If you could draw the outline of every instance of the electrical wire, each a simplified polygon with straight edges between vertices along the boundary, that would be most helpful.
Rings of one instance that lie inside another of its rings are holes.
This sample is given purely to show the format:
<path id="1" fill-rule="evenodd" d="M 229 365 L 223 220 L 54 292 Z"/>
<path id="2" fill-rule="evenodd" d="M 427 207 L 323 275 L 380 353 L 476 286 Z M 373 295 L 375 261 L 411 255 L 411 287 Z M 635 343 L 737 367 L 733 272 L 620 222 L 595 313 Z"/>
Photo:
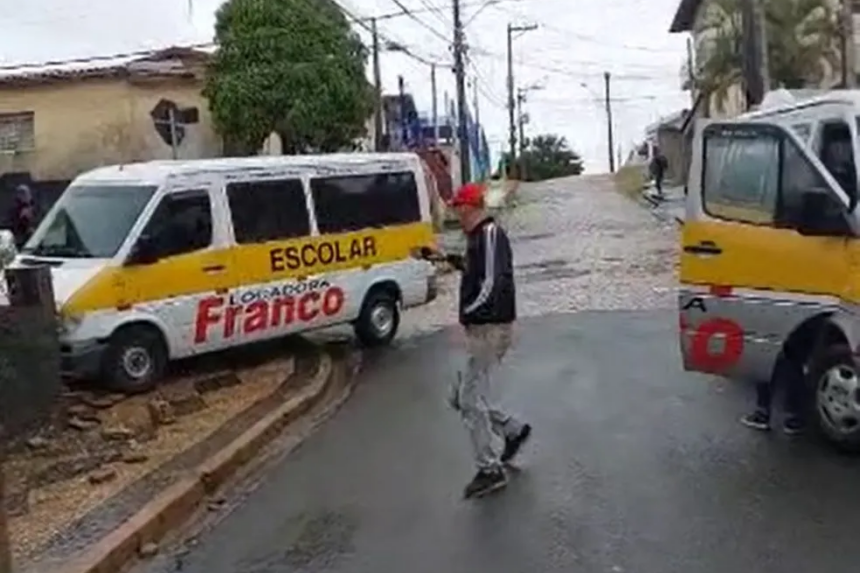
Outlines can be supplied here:
<path id="1" fill-rule="evenodd" d="M 567 38 L 572 37 L 601 46 L 640 52 L 672 54 L 679 53 L 678 51 L 669 49 L 662 49 L 644 46 L 608 43 L 598 37 L 566 28 L 562 28 L 536 19 L 530 15 L 529 19 L 543 28 L 557 33 Z M 493 3 L 491 6 L 508 15 L 519 17 L 521 16 L 508 8 L 499 4 Z"/>
<path id="2" fill-rule="evenodd" d="M 451 42 L 451 38 L 443 34 L 417 16 L 400 0 L 392 0 L 397 6 L 403 10 L 403 14 L 411 19 L 442 40 L 447 44 Z"/>

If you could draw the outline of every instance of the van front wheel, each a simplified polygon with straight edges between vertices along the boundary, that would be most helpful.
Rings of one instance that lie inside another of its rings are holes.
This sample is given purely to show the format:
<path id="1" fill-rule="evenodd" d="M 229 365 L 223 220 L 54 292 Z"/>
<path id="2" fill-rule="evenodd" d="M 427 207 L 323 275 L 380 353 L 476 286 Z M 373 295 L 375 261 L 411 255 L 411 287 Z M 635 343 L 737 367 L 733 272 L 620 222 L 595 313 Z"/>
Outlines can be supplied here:
<path id="1" fill-rule="evenodd" d="M 400 321 L 400 309 L 396 298 L 384 290 L 375 290 L 368 294 L 364 302 L 359 316 L 355 323 L 354 328 L 357 338 L 362 345 L 368 347 L 376 347 L 388 345 L 397 333 Z"/>
<path id="2" fill-rule="evenodd" d="M 112 390 L 128 394 L 137 394 L 151 390 L 163 378 L 168 362 L 168 356 L 166 346 L 160 333 L 152 327 L 142 326 L 131 326 L 120 329 L 112 336 L 103 363 L 103 381 Z"/>
<path id="3" fill-rule="evenodd" d="M 813 361 L 808 372 L 810 386 L 814 391 L 815 418 L 824 437 L 842 450 L 852 452 L 860 452 L 860 370 L 848 346 L 838 345 L 829 348 Z"/>

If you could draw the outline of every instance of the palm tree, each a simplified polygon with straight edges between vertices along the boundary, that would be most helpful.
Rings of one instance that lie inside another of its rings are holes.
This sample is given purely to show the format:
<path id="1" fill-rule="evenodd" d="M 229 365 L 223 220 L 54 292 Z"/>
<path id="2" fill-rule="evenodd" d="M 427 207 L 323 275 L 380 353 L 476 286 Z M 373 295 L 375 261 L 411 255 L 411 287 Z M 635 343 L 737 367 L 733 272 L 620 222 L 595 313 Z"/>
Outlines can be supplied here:
<path id="1" fill-rule="evenodd" d="M 840 32 L 838 11 L 826 0 L 764 0 L 770 87 L 798 88 L 811 85 L 818 86 L 840 63 L 839 37 Z M 730 88 L 738 84 L 742 76 L 742 26 L 740 0 L 712 0 L 708 3 L 705 19 L 699 31 L 703 38 L 704 46 L 700 49 L 697 76 L 698 87 L 715 105 L 718 110 L 723 110 Z"/>

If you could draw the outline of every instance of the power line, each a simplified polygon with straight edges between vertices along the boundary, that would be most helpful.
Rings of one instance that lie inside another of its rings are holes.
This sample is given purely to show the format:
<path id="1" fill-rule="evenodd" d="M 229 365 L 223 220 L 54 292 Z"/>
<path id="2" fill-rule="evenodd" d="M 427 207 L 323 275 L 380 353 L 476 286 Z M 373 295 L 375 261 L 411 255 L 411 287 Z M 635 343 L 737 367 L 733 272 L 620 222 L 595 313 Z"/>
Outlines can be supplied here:
<path id="1" fill-rule="evenodd" d="M 392 0 L 397 6 L 403 10 L 403 14 L 419 24 L 439 38 L 441 38 L 446 44 L 450 43 L 451 39 L 437 30 L 433 27 L 417 16 L 405 5 L 399 0 Z"/>
<path id="2" fill-rule="evenodd" d="M 116 60 L 142 58 L 156 54 L 169 48 L 163 48 L 159 49 L 150 49 L 96 56 L 82 57 L 59 60 L 52 60 L 35 63 L 12 64 L 0 66 L 0 71 L 14 71 L 27 68 L 40 68 L 75 64 L 102 63 L 111 60 Z M 196 50 L 214 47 L 214 42 L 203 43 L 180 46 L 171 46 L 171 48 Z"/>
<path id="3" fill-rule="evenodd" d="M 574 37 L 583 41 L 589 42 L 606 47 L 651 53 L 662 53 L 667 54 L 676 52 L 675 50 L 654 48 L 647 46 L 608 43 L 596 36 L 590 35 L 567 28 L 562 28 L 536 19 L 530 15 L 529 19 L 537 23 L 543 28 L 568 37 Z M 492 6 L 507 14 L 516 16 L 517 14 L 505 7 L 493 3 Z"/>
<path id="4" fill-rule="evenodd" d="M 501 109 L 506 109 L 506 105 L 501 97 L 498 96 L 486 88 L 489 84 L 475 63 L 470 61 L 470 66 L 478 80 L 477 87 L 478 92 L 493 105 Z"/>

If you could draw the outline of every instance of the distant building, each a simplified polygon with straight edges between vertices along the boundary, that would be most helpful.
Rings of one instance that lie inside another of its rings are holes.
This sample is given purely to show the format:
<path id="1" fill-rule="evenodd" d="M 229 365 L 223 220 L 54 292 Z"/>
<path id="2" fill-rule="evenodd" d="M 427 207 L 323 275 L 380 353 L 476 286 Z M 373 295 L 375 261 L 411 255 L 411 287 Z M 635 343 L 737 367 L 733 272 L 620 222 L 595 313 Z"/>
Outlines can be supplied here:
<path id="1" fill-rule="evenodd" d="M 202 158 L 219 156 L 222 152 L 222 144 L 212 125 L 206 102 L 202 95 L 204 67 L 210 56 L 205 52 L 184 48 L 169 48 L 146 57 L 71 69 L 48 66 L 0 75 L 0 174 L 28 175 L 36 180 L 57 180 L 70 179 L 80 172 L 104 164 L 166 158 L 172 157 L 172 150 L 155 129 L 151 113 L 160 102 L 171 102 L 179 107 L 197 109 L 198 123 L 185 128 L 177 153 L 180 158 Z"/>

